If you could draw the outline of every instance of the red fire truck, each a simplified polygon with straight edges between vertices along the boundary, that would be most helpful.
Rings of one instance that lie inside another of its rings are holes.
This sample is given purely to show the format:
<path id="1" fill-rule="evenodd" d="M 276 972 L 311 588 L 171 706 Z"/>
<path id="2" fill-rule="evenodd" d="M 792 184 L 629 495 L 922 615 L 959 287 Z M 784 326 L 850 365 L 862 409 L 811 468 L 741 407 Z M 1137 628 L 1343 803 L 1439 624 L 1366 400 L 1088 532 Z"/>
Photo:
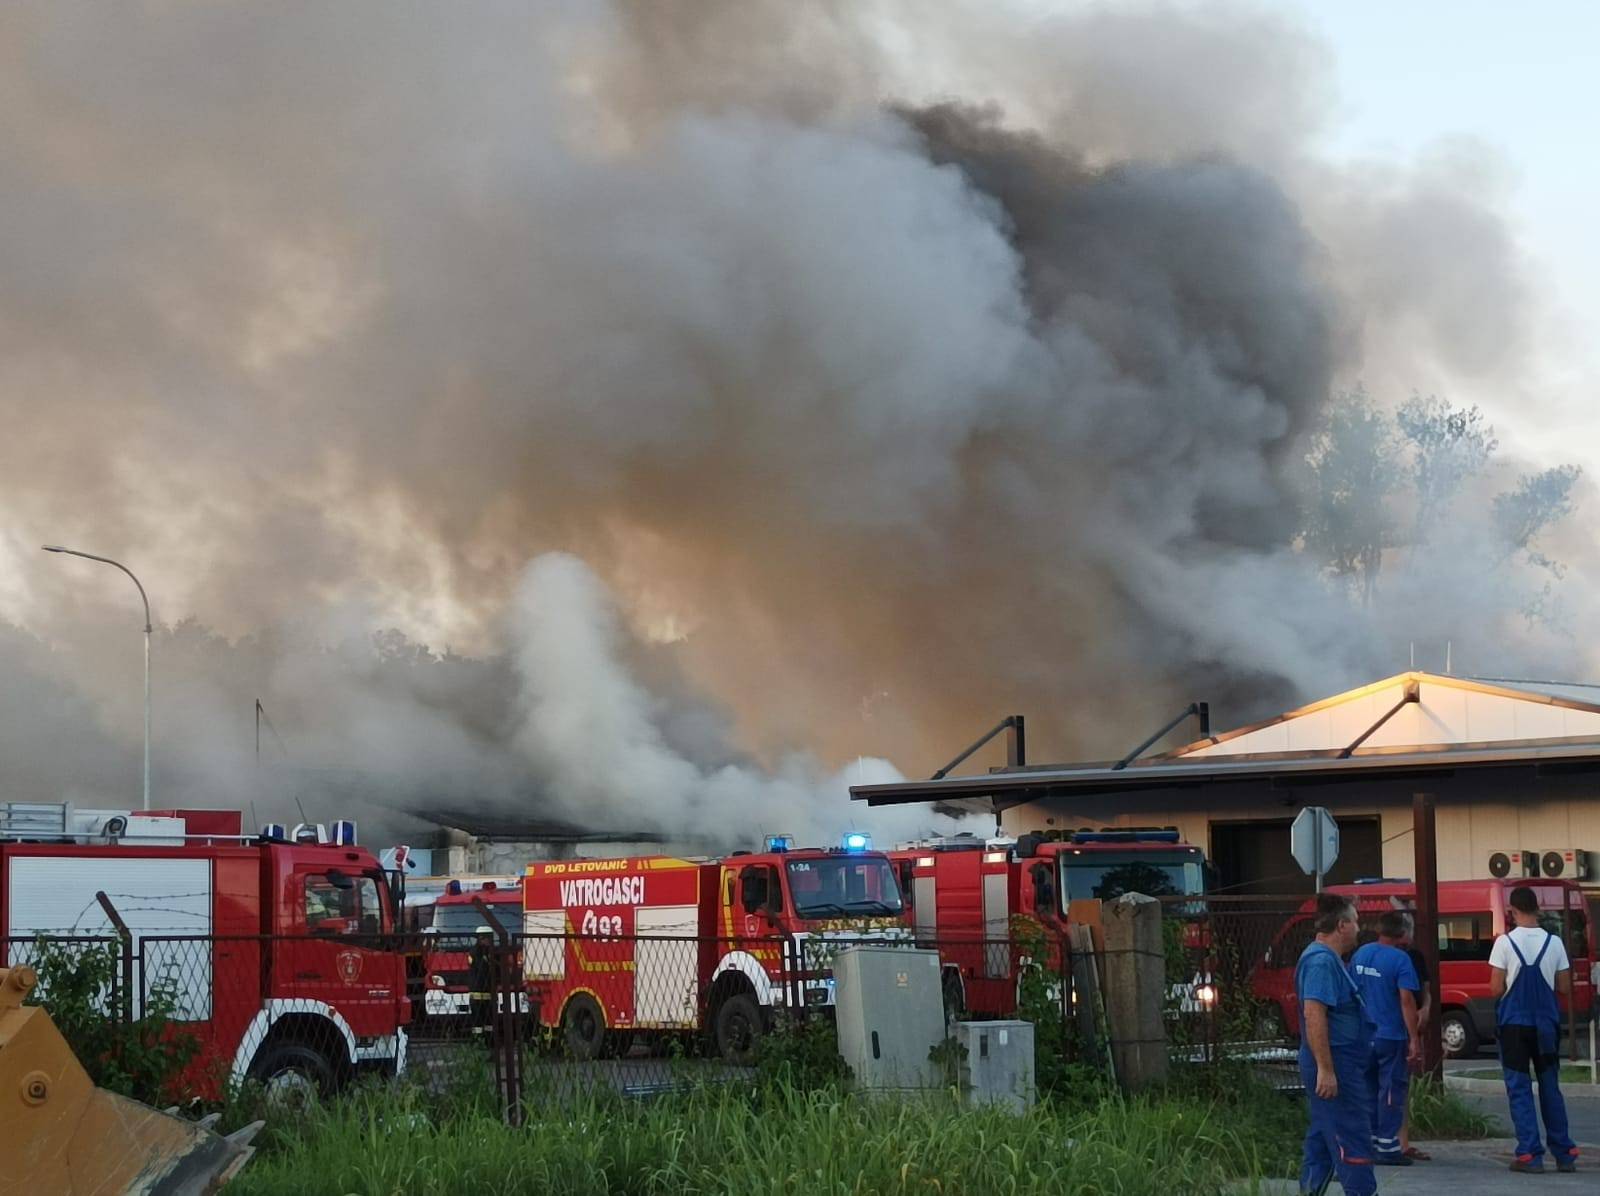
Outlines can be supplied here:
<path id="1" fill-rule="evenodd" d="M 1201 849 L 1183 842 L 1175 830 L 1113 830 L 1076 832 L 1058 841 L 1031 834 L 1015 842 L 958 837 L 909 845 L 890 853 L 908 896 L 916 941 L 940 949 L 946 1008 L 953 1017 L 969 1011 L 982 1016 L 1006 1017 L 1017 1010 L 1019 968 L 1026 962 L 1012 944 L 1012 919 L 1021 916 L 1036 921 L 1046 936 L 1046 966 L 1057 968 L 1068 931 L 1070 902 L 1082 899 L 1110 900 L 1132 890 L 1156 897 L 1204 894 L 1206 873 Z M 1202 975 L 1178 997 L 1180 1004 L 1195 1002 L 1207 1007 L 1215 998 L 1214 986 Z"/>
<path id="2" fill-rule="evenodd" d="M 523 908 L 521 877 L 507 886 L 487 879 L 474 888 L 471 881 L 451 880 L 433 903 L 431 924 L 421 932 L 425 944 L 423 962 L 426 980 L 423 997 L 423 1013 L 430 1019 L 464 1019 L 469 1012 L 469 964 L 476 928 L 490 924 L 474 899 L 480 900 L 498 925 L 511 935 L 520 934 Z"/>
<path id="3" fill-rule="evenodd" d="M 634 1036 L 707 1031 L 724 1059 L 747 1065 L 774 1011 L 797 1006 L 820 1008 L 832 1005 L 831 952 L 846 940 L 908 940 L 899 885 L 887 856 L 871 851 L 866 835 L 853 834 L 841 849 L 794 849 L 786 837 L 769 837 L 766 851 L 700 861 L 657 856 L 530 863 L 524 881 L 524 972 L 542 1025 L 559 1029 L 572 1056 L 586 1060 L 627 1045 Z"/>
<path id="4" fill-rule="evenodd" d="M 243 836 L 238 811 L 84 811 L 53 803 L 0 803 L 0 962 L 31 962 L 37 936 L 93 936 L 115 941 L 125 928 L 133 949 L 126 999 L 136 1018 L 158 985 L 173 1003 L 176 1032 L 192 1036 L 200 1049 L 183 1080 L 194 1095 L 214 1100 L 230 1082 L 253 1078 L 272 1090 L 333 1089 L 362 1069 L 397 1072 L 404 1067 L 408 1012 L 402 956 L 391 940 L 397 903 L 391 881 L 368 851 L 356 845 L 354 823 L 266 827 L 260 836 Z"/>

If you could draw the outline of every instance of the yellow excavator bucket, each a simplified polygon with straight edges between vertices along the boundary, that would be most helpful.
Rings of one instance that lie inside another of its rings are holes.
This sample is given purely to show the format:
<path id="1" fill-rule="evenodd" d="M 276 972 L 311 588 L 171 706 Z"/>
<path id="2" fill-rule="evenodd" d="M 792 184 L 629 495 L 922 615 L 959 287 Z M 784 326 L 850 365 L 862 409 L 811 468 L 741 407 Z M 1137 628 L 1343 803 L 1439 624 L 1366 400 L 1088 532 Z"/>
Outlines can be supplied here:
<path id="1" fill-rule="evenodd" d="M 210 1130 L 216 1115 L 196 1123 L 96 1087 L 44 1009 L 21 1004 L 38 979 L 32 968 L 0 968 L 0 1174 L 9 1190 L 48 1196 L 194 1196 L 215 1191 L 242 1167 L 254 1150 L 249 1144 L 262 1122 L 225 1137 Z"/>

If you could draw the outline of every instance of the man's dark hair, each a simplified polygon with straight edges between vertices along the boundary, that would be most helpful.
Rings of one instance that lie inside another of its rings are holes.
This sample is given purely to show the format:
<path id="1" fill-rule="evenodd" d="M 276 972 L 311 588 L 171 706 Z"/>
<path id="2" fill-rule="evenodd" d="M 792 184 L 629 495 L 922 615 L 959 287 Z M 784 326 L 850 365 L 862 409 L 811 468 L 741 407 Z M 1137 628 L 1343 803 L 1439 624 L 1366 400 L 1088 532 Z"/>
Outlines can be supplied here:
<path id="1" fill-rule="evenodd" d="M 1379 920 L 1379 932 L 1382 937 L 1398 939 L 1410 933 L 1412 926 L 1411 916 L 1403 910 L 1390 910 L 1384 912 Z"/>
<path id="2" fill-rule="evenodd" d="M 1536 895 L 1532 889 L 1525 886 L 1520 886 L 1513 889 L 1509 895 L 1508 902 L 1512 908 L 1525 914 L 1536 915 L 1540 912 Z"/>
<path id="3" fill-rule="evenodd" d="M 1316 932 L 1320 934 L 1330 934 L 1336 931 L 1341 922 L 1356 917 L 1355 905 L 1349 898 L 1339 894 L 1323 893 L 1317 899 L 1315 926 Z"/>

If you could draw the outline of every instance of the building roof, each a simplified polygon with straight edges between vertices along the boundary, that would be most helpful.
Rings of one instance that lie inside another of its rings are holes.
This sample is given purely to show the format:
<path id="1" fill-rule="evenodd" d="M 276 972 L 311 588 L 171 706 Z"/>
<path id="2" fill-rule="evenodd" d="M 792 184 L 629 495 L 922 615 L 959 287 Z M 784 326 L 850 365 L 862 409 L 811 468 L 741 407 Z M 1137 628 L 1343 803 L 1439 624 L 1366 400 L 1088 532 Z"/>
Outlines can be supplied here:
<path id="1" fill-rule="evenodd" d="M 658 831 L 626 830 L 585 827 L 559 820 L 531 817 L 501 810 L 474 808 L 447 808 L 416 816 L 443 828 L 457 830 L 481 839 L 506 842 L 538 841 L 545 842 L 660 842 L 662 838 Z"/>
<path id="2" fill-rule="evenodd" d="M 1203 786 L 1220 782 L 1312 783 L 1329 780 L 1439 774 L 1464 769 L 1526 764 L 1569 771 L 1600 769 L 1600 686 L 1458 677 L 1411 671 L 1333 696 L 1264 721 L 1190 743 L 1166 753 L 1119 766 L 1103 763 L 1062 764 L 999 770 L 985 775 L 851 787 L 852 796 L 873 805 L 987 799 L 995 810 L 1051 795 Z"/>

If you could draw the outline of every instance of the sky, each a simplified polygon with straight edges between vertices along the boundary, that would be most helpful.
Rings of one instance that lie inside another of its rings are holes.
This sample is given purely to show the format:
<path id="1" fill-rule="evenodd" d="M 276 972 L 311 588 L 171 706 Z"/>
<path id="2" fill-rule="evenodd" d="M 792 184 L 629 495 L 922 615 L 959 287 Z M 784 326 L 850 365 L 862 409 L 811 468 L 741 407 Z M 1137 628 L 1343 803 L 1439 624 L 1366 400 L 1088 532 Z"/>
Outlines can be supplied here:
<path id="1" fill-rule="evenodd" d="M 1548 306 L 1542 377 L 1535 380 L 1535 419 L 1519 419 L 1516 440 L 1539 452 L 1579 458 L 1592 473 L 1600 471 L 1600 418 L 1594 414 L 1593 395 L 1600 368 L 1590 332 L 1600 321 L 1600 230 L 1595 221 L 1595 200 L 1600 191 L 1600 156 L 1594 152 L 1596 114 L 1600 112 L 1600 76 L 1594 54 L 1600 39 L 1600 5 L 1562 0 L 1526 7 L 1476 0 L 1421 0 L 1403 4 L 1317 0 L 1277 0 L 1278 9 L 1295 15 L 1327 43 L 1337 90 L 1336 115 L 1327 132 L 1329 154 L 1348 160 L 1413 158 L 1470 138 L 1499 161 L 1506 203 L 1530 264 L 1537 297 Z M 1516 398 L 1471 396 L 1504 423 Z"/>
<path id="2" fill-rule="evenodd" d="M 249 758 L 256 700 L 302 757 L 398 771 L 581 780 L 601 756 L 632 770 L 607 791 L 699 794 L 746 756 L 777 768 L 798 747 L 821 761 L 790 786 L 824 785 L 864 753 L 925 773 L 1005 712 L 1026 711 L 1041 750 L 1085 757 L 1119 751 L 1195 697 L 1234 723 L 1382 675 L 1428 636 L 1477 670 L 1600 676 L 1600 549 L 1589 513 L 1600 507 L 1589 328 L 1600 309 L 1584 54 L 1600 19 L 1569 5 L 1514 29 L 1489 5 L 1371 5 L 1223 0 L 720 0 L 454 6 L 216 4 L 116 6 L 44 0 L 0 9 L 0 342 L 0 617 L 0 670 L 39 681 L 0 688 L 0 758 L 50 784 L 89 709 L 108 732 L 102 775 L 132 775 L 141 665 L 125 578 L 36 548 L 57 541 L 129 561 L 149 585 L 158 626 L 156 771 L 188 749 L 190 773 L 220 786 Z M 1390 407 L 1417 389 L 1490 412 L 1504 451 L 1443 527 L 1393 547 L 1376 597 L 1359 606 L 1298 543 L 1305 450 L 1332 396 L 1359 380 Z M 1538 548 L 1569 568 L 1554 599 L 1548 562 L 1504 553 L 1493 500 L 1521 474 L 1575 459 L 1588 467 L 1579 511 Z M 381 651 L 330 652 L 390 627 L 411 639 Z M 421 644 L 461 654 L 411 669 Z"/>

